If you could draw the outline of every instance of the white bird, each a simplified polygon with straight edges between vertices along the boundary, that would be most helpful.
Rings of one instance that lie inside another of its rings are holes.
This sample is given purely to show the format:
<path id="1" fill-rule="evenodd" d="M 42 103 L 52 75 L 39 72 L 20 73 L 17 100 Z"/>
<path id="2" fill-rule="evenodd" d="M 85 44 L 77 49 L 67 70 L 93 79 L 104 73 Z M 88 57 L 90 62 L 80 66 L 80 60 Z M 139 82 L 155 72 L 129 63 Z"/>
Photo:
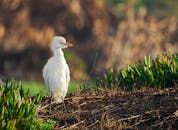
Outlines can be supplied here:
<path id="1" fill-rule="evenodd" d="M 67 42 L 65 38 L 61 36 L 55 36 L 53 39 L 52 43 L 52 47 L 51 48 L 53 52 L 54 55 L 48 61 L 44 67 L 42 73 L 46 85 L 47 85 L 50 92 L 51 99 L 52 98 L 54 98 L 54 101 L 58 103 L 59 103 L 63 102 L 65 97 L 67 93 L 69 83 L 70 79 L 70 73 L 68 65 L 66 62 L 62 48 L 66 48 L 70 46 L 72 46 L 72 44 Z"/>

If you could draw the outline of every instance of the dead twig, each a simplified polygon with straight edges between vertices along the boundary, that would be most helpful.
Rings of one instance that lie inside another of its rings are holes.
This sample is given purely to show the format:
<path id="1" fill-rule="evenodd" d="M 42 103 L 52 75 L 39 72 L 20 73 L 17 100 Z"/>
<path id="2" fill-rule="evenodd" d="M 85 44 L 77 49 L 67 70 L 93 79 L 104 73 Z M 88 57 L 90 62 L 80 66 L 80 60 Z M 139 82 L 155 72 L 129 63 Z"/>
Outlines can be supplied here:
<path id="1" fill-rule="evenodd" d="M 80 125 L 85 123 L 85 121 L 83 120 L 70 126 L 64 129 L 73 129 Z"/>

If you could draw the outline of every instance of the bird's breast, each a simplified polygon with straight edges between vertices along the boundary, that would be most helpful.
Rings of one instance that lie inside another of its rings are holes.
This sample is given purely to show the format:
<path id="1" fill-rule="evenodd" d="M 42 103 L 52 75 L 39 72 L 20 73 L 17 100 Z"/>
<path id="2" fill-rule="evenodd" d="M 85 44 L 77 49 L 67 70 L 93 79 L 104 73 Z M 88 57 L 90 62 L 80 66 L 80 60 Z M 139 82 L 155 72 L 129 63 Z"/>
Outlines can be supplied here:
<path id="1" fill-rule="evenodd" d="M 44 73 L 44 77 L 45 81 L 47 84 L 52 94 L 53 93 L 56 91 L 60 91 L 59 90 L 62 92 L 63 91 L 68 91 L 66 90 L 68 87 L 67 76 L 66 76 L 68 72 L 68 66 L 64 58 L 65 57 L 54 57 L 56 56 L 53 57 L 49 59 L 47 64 L 45 66 Z"/>

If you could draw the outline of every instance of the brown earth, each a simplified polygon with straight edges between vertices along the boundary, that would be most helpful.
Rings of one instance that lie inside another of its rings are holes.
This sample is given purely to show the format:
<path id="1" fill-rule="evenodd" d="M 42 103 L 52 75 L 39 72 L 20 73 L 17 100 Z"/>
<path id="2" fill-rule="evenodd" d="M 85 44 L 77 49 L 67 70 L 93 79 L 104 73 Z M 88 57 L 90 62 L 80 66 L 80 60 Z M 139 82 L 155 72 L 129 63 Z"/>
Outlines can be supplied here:
<path id="1" fill-rule="evenodd" d="M 44 97 L 42 105 L 38 110 L 37 116 L 42 118 L 46 120 L 51 118 L 57 122 L 55 129 L 85 129 L 83 128 L 92 129 L 169 129 L 174 130 L 178 129 L 178 89 L 169 88 L 169 89 L 160 90 L 146 89 L 139 90 L 130 92 L 126 92 L 122 91 L 117 92 L 109 90 L 108 91 L 102 90 L 92 92 L 76 94 L 72 95 L 68 95 L 65 101 L 66 111 L 63 104 L 58 104 L 52 103 L 51 112 L 49 111 L 50 109 L 49 103 L 50 101 L 49 97 Z"/>

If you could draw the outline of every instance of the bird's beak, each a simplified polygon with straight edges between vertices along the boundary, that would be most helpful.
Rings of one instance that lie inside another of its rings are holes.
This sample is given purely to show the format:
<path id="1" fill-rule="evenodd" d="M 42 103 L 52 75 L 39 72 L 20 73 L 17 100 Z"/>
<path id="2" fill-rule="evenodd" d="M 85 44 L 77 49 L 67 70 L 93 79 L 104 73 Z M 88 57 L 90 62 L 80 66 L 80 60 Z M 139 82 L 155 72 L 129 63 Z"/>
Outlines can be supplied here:
<path id="1" fill-rule="evenodd" d="M 72 47 L 74 45 L 72 43 L 66 42 L 65 45 L 69 47 Z"/>

